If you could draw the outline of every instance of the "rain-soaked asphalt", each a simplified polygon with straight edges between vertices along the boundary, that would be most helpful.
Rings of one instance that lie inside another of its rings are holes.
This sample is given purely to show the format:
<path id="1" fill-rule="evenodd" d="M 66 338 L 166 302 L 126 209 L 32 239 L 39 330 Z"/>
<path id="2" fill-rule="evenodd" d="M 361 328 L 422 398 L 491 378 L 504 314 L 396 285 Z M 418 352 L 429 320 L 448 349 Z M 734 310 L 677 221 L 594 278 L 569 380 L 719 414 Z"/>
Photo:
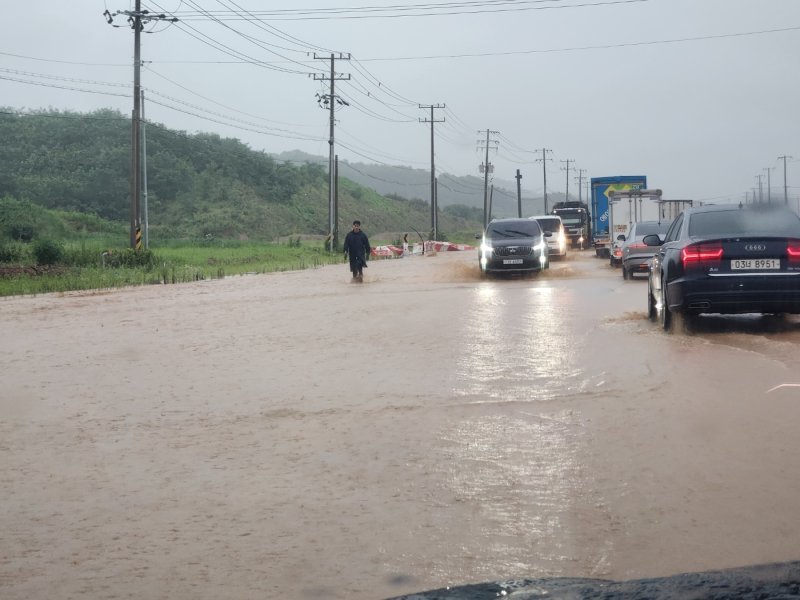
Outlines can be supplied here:
<path id="1" fill-rule="evenodd" d="M 36 598 L 266 598 L 371 600 L 445 586 L 519 577 L 639 578 L 800 558 L 800 387 L 800 318 L 702 318 L 690 333 L 664 334 L 646 319 L 645 280 L 625 281 L 601 259 L 577 252 L 537 277 L 480 280 L 474 252 L 371 262 L 363 284 L 350 284 L 346 265 L 299 272 L 100 292 L 0 299 L 0 597 L 9 600 Z"/>

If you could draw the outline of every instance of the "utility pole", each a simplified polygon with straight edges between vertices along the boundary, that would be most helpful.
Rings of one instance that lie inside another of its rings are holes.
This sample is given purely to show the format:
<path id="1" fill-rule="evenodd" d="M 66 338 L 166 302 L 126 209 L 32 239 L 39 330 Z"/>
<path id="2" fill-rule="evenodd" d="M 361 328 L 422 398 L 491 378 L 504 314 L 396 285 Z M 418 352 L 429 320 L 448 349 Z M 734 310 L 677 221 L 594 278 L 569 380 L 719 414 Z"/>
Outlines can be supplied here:
<path id="1" fill-rule="evenodd" d="M 345 55 L 340 52 L 338 56 L 332 52 L 329 57 L 321 56 L 314 53 L 314 60 L 330 60 L 330 76 L 314 72 L 313 76 L 314 80 L 325 81 L 330 81 L 330 94 L 316 95 L 320 107 L 329 109 L 329 232 L 328 236 L 330 253 L 334 251 L 338 244 L 338 224 L 336 219 L 335 192 L 336 187 L 334 134 L 335 126 L 335 118 L 334 113 L 336 105 L 349 106 L 347 102 L 335 94 L 335 80 L 350 80 L 350 74 L 336 74 L 335 69 L 335 60 L 350 60 L 350 54 Z"/>
<path id="2" fill-rule="evenodd" d="M 142 149 L 141 153 L 142 173 L 142 188 L 143 208 L 142 212 L 144 235 L 144 250 L 149 249 L 149 222 L 148 199 L 147 172 L 147 161 L 146 142 L 144 90 L 141 91 L 141 131 Z"/>
<path id="3" fill-rule="evenodd" d="M 430 119 L 419 119 L 420 123 L 431 123 L 431 138 L 430 142 L 431 152 L 431 223 L 432 239 L 438 239 L 438 208 L 436 200 L 436 184 L 435 165 L 434 142 L 434 123 L 441 122 L 445 122 L 445 118 L 439 119 L 434 119 L 434 110 L 447 108 L 445 104 L 425 105 L 418 105 L 420 109 L 430 109 Z"/>
<path id="4" fill-rule="evenodd" d="M 130 196 L 130 247 L 136 250 L 141 250 L 141 209 L 142 177 L 140 164 L 141 148 L 141 80 L 140 76 L 141 62 L 141 33 L 148 22 L 159 21 L 178 22 L 176 17 L 168 17 L 164 14 L 153 14 L 146 10 L 141 10 L 141 0 L 136 0 L 134 11 L 117 11 L 113 14 L 106 10 L 103 14 L 108 24 L 114 27 L 121 27 L 114 24 L 114 16 L 126 16 L 128 24 L 134 33 L 134 79 L 131 139 Z"/>
<path id="5" fill-rule="evenodd" d="M 492 209 L 493 195 L 493 183 L 490 188 L 489 194 L 488 205 L 488 210 L 489 220 L 491 220 Z"/>
<path id="6" fill-rule="evenodd" d="M 576 169 L 578 173 L 578 177 L 576 179 L 578 183 L 579 195 L 579 202 L 582 202 L 583 175 L 586 171 L 586 169 Z"/>
<path id="7" fill-rule="evenodd" d="M 784 155 L 777 158 L 780 160 L 783 160 L 783 168 L 784 190 L 784 201 L 787 206 L 788 204 L 788 194 L 787 179 L 786 162 L 787 158 L 791 159 L 792 157 Z"/>
<path id="8" fill-rule="evenodd" d="M 544 213 L 547 215 L 548 211 L 547 182 L 546 181 L 546 161 L 551 159 L 547 159 L 546 156 L 547 152 L 551 152 L 551 149 L 542 148 L 542 159 L 536 159 L 536 163 L 537 162 L 541 161 L 543 166 L 543 172 L 544 194 Z"/>
<path id="9" fill-rule="evenodd" d="M 569 201 L 569 180 L 570 162 L 575 163 L 574 159 L 568 159 L 560 161 L 567 164 L 565 169 L 566 173 L 566 186 L 565 201 Z"/>
<path id="10" fill-rule="evenodd" d="M 587 177 L 584 182 L 586 187 L 586 201 L 587 207 L 591 205 L 590 184 L 590 179 Z"/>
<path id="11" fill-rule="evenodd" d="M 767 172 L 767 202 L 771 205 L 771 170 L 774 170 L 775 167 L 770 167 L 762 169 Z"/>
<path id="12" fill-rule="evenodd" d="M 492 145 L 494 145 L 493 149 L 496 150 L 499 143 L 499 141 L 490 139 L 490 135 L 496 135 L 500 133 L 499 131 L 494 131 L 487 129 L 485 142 L 482 140 L 478 140 L 479 149 L 485 149 L 485 162 L 482 166 L 484 177 L 484 216 L 483 214 L 484 229 L 488 224 L 489 216 L 490 212 L 489 208 L 488 185 L 489 172 L 493 170 L 493 165 L 490 165 L 489 160 L 489 150 Z M 482 134 L 482 131 L 477 132 Z M 479 146 L 484 143 L 484 146 Z"/>
<path id="13" fill-rule="evenodd" d="M 763 195 L 762 176 L 763 175 L 759 174 L 754 177 L 758 180 L 758 201 L 759 203 L 763 203 Z"/>
<path id="14" fill-rule="evenodd" d="M 521 191 L 521 182 L 522 176 L 519 169 L 517 169 L 515 178 L 517 183 L 517 188 L 518 218 L 522 218 L 522 214 Z"/>

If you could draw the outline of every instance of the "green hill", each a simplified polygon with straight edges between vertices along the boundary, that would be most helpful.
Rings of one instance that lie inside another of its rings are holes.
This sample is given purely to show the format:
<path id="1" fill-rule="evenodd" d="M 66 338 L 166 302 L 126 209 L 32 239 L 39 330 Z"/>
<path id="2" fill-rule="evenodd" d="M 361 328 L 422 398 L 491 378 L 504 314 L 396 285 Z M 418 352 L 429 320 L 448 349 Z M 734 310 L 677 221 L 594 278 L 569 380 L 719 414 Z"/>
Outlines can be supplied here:
<path id="1" fill-rule="evenodd" d="M 211 134 L 190 134 L 149 122 L 146 128 L 148 212 L 150 240 L 220 238 L 270 241 L 288 235 L 326 235 L 328 226 L 328 176 L 324 165 L 276 160 L 265 152 L 255 151 L 238 140 Z M 79 227 L 84 231 L 109 228 L 108 222 L 119 225 L 124 231 L 129 219 L 130 118 L 115 111 L 103 110 L 87 114 L 46 110 L 22 114 L 12 108 L 0 109 L 0 196 L 0 236 L 25 238 L 26 221 L 42 222 L 44 216 L 30 207 L 59 211 L 60 226 L 52 225 L 51 229 Z M 346 231 L 352 218 L 360 218 L 370 233 L 406 232 L 415 229 L 426 234 L 430 229 L 430 204 L 420 199 L 406 199 L 398 195 L 384 196 L 339 174 L 339 231 Z M 442 208 L 439 221 L 440 238 L 479 230 L 483 211 L 456 203 Z M 87 218 L 63 218 L 71 214 Z"/>

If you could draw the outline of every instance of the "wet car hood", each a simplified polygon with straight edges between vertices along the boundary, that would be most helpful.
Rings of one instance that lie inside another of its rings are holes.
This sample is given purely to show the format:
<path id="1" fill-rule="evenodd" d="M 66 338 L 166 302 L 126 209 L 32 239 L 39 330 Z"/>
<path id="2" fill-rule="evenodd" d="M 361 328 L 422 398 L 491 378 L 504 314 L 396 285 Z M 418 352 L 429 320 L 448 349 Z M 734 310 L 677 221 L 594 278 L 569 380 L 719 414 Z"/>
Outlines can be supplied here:
<path id="1" fill-rule="evenodd" d="M 718 600 L 793 599 L 800 598 L 800 560 L 722 570 L 680 574 L 669 577 L 620 581 L 613 581 L 598 579 L 564 578 L 525 579 L 476 584 L 435 590 L 397 597 L 389 600 L 495 600 L 499 598 L 518 600 L 630 600 L 647 598 L 653 600 Z"/>

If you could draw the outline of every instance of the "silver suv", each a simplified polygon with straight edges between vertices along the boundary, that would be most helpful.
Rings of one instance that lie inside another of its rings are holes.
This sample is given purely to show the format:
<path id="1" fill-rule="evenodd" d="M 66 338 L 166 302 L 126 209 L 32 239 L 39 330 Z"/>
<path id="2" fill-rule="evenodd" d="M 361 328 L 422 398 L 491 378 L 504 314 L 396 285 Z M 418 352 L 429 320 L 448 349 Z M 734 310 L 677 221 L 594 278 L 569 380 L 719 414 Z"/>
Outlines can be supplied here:
<path id="1" fill-rule="evenodd" d="M 565 257 L 567 253 L 567 237 L 561 217 L 556 215 L 537 215 L 529 218 L 536 220 L 543 229 L 548 247 L 550 256 Z"/>

